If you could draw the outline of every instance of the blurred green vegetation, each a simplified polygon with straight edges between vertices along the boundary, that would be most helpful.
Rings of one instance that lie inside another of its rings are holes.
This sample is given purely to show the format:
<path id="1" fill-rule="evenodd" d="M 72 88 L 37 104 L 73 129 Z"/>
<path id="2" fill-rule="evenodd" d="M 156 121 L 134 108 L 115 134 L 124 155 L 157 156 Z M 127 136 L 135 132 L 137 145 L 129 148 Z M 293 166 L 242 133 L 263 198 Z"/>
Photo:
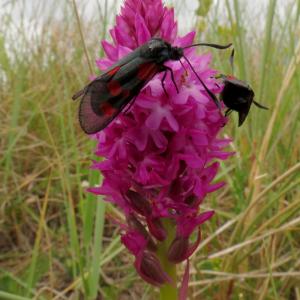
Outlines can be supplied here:
<path id="1" fill-rule="evenodd" d="M 7 1 L 8 10 L 0 20 L 0 115 L 2 122 L 0 129 L 1 190 L 0 209 L 0 299 L 154 299 L 155 291 L 139 280 L 132 265 L 132 258 L 120 244 L 117 228 L 105 218 L 105 210 L 118 214 L 116 210 L 85 191 L 86 186 L 99 184 L 101 177 L 89 169 L 95 143 L 81 132 L 76 118 L 78 103 L 71 102 L 71 95 L 86 82 L 90 73 L 72 2 L 67 2 L 60 8 L 63 18 L 48 17 L 39 28 L 40 34 L 31 35 L 24 19 L 15 22 L 13 17 L 15 1 Z M 203 207 L 216 209 L 216 216 L 203 227 L 203 242 L 192 260 L 191 299 L 300 299 L 300 262 L 299 258 L 300 236 L 300 129 L 300 43 L 300 1 L 291 1 L 282 6 L 275 0 L 266 1 L 266 15 L 247 10 L 247 4 L 237 0 L 216 1 L 202 0 L 195 14 L 195 25 L 204 40 L 217 43 L 233 41 L 236 50 L 235 75 L 248 81 L 256 92 L 257 100 L 271 108 L 266 112 L 253 107 L 243 128 L 237 128 L 236 115 L 232 115 L 230 124 L 224 130 L 224 134 L 234 139 L 230 146 L 237 155 L 224 163 L 217 179 L 227 181 L 227 186 L 217 194 L 207 197 Z M 99 40 L 107 34 L 108 22 L 116 11 L 105 4 L 93 18 L 81 18 L 81 27 L 89 58 L 92 62 L 101 52 Z M 214 67 L 231 74 L 228 58 L 229 53 L 214 51 Z M 16 39 L 9 38 L 12 31 Z"/>

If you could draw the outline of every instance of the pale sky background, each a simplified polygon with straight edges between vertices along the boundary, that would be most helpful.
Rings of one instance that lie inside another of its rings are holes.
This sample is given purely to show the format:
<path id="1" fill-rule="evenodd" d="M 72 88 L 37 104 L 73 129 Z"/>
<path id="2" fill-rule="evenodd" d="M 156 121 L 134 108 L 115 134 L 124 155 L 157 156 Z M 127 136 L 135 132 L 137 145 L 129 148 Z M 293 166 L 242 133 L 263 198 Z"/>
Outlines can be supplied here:
<path id="1" fill-rule="evenodd" d="M 3 34 L 8 46 L 8 41 L 13 41 L 15 48 L 23 48 L 23 42 L 19 35 L 25 32 L 26 40 L 33 40 L 40 37 L 43 28 L 42 23 L 49 18 L 60 19 L 68 15 L 71 20 L 75 20 L 72 0 L 0 0 L 0 39 Z M 120 7 L 124 0 L 76 0 L 81 21 L 92 20 L 95 25 L 92 31 L 97 35 L 101 36 L 103 29 L 100 16 L 105 10 L 105 5 L 107 2 L 107 9 L 111 18 L 109 23 L 113 24 L 115 16 L 120 11 Z M 246 18 L 242 24 L 250 24 L 249 30 L 255 30 L 255 35 L 263 34 L 266 18 L 265 12 L 271 0 L 239 0 L 240 7 L 243 8 L 242 17 Z M 164 2 L 175 7 L 175 13 L 178 21 L 180 34 L 184 34 L 194 28 L 196 21 L 195 12 L 199 5 L 199 0 L 165 0 Z M 227 11 L 225 7 L 226 0 L 213 0 L 214 4 L 211 14 L 220 16 L 217 22 L 220 25 L 228 21 Z M 295 0 L 277 0 L 277 13 L 281 18 L 285 18 L 284 12 L 291 3 L 295 3 Z M 1 26 L 9 20 L 9 31 L 1 32 L 6 26 Z M 213 11 L 218 6 L 218 15 Z M 214 23 L 210 23 L 209 27 L 214 25 Z M 84 32 L 86 38 L 88 32 Z M 7 48 L 9 53 L 9 46 Z"/>
<path id="2" fill-rule="evenodd" d="M 0 0 L 0 19 L 5 13 L 12 11 L 11 17 L 16 24 L 21 20 L 21 16 L 23 13 L 25 26 L 28 26 L 28 32 L 37 31 L 39 27 L 37 19 L 41 22 L 50 15 L 59 18 L 62 16 L 62 10 L 66 7 L 68 9 L 72 9 L 72 0 Z M 198 6 L 199 0 L 165 0 L 165 4 L 171 4 L 175 6 L 175 10 L 178 18 L 181 30 L 186 31 L 192 27 L 195 21 L 195 17 L 194 13 Z M 119 12 L 120 4 L 125 0 L 76 0 L 80 12 L 81 18 L 99 17 L 100 13 L 99 6 L 102 11 L 104 11 L 105 3 L 108 2 L 108 11 Z M 266 11 L 266 9 L 270 0 L 240 0 L 241 5 L 248 12 L 244 15 L 252 16 L 255 23 L 264 21 L 262 12 Z M 277 4 L 278 12 L 283 15 L 284 8 L 294 0 L 277 0 Z M 221 11 L 225 4 L 225 0 L 214 0 L 214 3 L 219 5 Z"/>

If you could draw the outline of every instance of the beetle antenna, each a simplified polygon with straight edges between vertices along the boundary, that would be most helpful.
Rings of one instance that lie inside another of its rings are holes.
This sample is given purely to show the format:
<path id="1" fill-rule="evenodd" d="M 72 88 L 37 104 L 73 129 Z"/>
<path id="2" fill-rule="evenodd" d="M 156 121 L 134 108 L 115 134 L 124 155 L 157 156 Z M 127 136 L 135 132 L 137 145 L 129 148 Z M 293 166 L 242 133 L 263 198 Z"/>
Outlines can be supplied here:
<path id="1" fill-rule="evenodd" d="M 270 109 L 262 105 L 254 100 L 253 99 L 253 103 L 258 107 L 262 109 L 263 109 L 267 110 Z"/>
<path id="2" fill-rule="evenodd" d="M 198 43 L 190 45 L 182 48 L 185 49 L 197 46 L 205 46 L 214 48 L 219 49 L 226 49 L 232 46 L 232 43 L 225 45 L 216 44 L 212 43 Z"/>
<path id="3" fill-rule="evenodd" d="M 229 59 L 231 68 L 232 70 L 232 75 L 234 75 L 234 58 L 235 52 L 234 47 L 232 51 Z"/>
<path id="4" fill-rule="evenodd" d="M 197 78 L 201 83 L 203 86 L 205 90 L 209 95 L 214 102 L 218 108 L 220 110 L 221 110 L 221 106 L 219 101 L 215 95 L 211 92 L 202 80 L 194 69 L 192 65 L 185 55 L 183 55 L 184 59 L 186 60 L 190 67 L 193 72 Z"/>

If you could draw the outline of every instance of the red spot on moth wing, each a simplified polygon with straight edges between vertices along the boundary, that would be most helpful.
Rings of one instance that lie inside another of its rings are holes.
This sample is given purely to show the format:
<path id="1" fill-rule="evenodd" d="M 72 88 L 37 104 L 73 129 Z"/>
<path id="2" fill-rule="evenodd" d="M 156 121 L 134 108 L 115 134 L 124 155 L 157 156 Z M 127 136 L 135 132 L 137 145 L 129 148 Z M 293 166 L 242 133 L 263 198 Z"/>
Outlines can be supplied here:
<path id="1" fill-rule="evenodd" d="M 114 114 L 110 115 L 105 115 L 103 110 L 102 112 L 99 106 L 99 112 L 97 113 L 93 110 L 91 98 L 91 93 L 86 93 L 88 94 L 84 95 L 81 101 L 79 109 L 79 119 L 80 125 L 84 132 L 88 134 L 92 134 L 98 132 L 106 127 L 113 119 L 117 114 L 118 112 Z"/>
<path id="2" fill-rule="evenodd" d="M 111 80 L 111 81 L 107 83 L 107 87 L 109 91 L 109 93 L 113 96 L 117 96 L 121 94 L 122 92 L 122 88 L 120 84 L 117 80 Z"/>
<path id="3" fill-rule="evenodd" d="M 227 79 L 232 80 L 236 79 L 233 75 L 229 75 L 228 74 Z"/>
<path id="4" fill-rule="evenodd" d="M 141 64 L 138 69 L 137 77 L 141 80 L 146 80 L 150 78 L 158 72 L 158 68 L 156 64 L 152 62 L 146 62 L 148 63 Z"/>
<path id="5" fill-rule="evenodd" d="M 130 95 L 130 91 L 128 90 L 123 90 L 122 94 L 122 98 L 124 98 L 124 99 L 129 97 Z"/>
<path id="6" fill-rule="evenodd" d="M 101 103 L 100 108 L 105 116 L 109 116 L 110 117 L 114 115 L 116 113 L 117 109 L 111 106 L 108 102 L 103 102 L 105 103 Z"/>
<path id="7" fill-rule="evenodd" d="M 102 101 L 98 102 L 94 97 L 95 95 L 90 92 L 86 93 L 81 100 L 79 110 L 79 120 L 81 127 L 86 134 L 92 134 L 100 131 L 110 124 L 122 111 L 125 106 L 131 101 L 134 95 L 131 95 L 131 91 L 123 89 L 121 94 L 114 99 L 118 103 L 113 104 L 109 102 L 112 101 L 112 98 L 108 101 Z"/>
<path id="8" fill-rule="evenodd" d="M 117 66 L 107 71 L 101 75 L 100 76 L 101 80 L 107 82 L 113 78 L 117 73 L 120 70 L 121 66 Z"/>
<path id="9" fill-rule="evenodd" d="M 104 74 L 112 76 L 116 74 L 120 69 L 121 67 L 120 66 L 116 66 L 116 67 L 110 70 L 106 73 Z"/>

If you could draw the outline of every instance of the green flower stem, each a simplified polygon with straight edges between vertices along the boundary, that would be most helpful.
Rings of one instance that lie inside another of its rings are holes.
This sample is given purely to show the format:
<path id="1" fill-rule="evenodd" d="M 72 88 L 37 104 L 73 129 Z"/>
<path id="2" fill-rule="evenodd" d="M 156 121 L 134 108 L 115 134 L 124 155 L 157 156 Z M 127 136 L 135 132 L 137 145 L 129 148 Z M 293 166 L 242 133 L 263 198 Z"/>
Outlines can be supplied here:
<path id="1" fill-rule="evenodd" d="M 167 257 L 167 253 L 170 245 L 174 238 L 175 238 L 176 228 L 173 223 L 172 220 L 166 219 L 163 222 L 164 227 L 167 233 L 167 237 L 166 240 L 159 244 L 158 251 L 158 256 L 160 260 L 162 266 L 165 272 L 167 272 L 170 277 L 171 277 L 173 282 L 171 284 L 167 284 L 163 285 L 160 289 L 160 300 L 176 300 L 178 297 L 177 282 L 176 265 L 173 263 L 169 262 L 168 258 Z"/>

